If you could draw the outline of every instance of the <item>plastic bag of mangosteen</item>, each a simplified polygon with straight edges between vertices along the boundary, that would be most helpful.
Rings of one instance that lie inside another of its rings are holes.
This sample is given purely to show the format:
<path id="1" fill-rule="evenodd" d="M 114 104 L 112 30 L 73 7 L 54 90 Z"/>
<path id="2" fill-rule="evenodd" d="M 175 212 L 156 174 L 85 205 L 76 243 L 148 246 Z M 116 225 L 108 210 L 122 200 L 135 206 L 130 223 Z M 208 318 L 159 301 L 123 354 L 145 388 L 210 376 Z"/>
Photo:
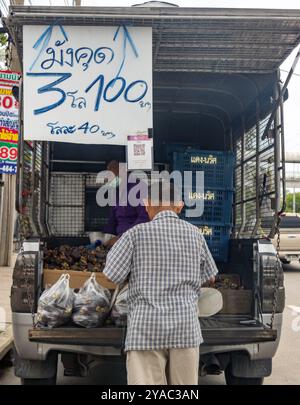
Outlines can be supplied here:
<path id="1" fill-rule="evenodd" d="M 63 274 L 56 283 L 49 288 L 44 291 L 41 296 L 38 303 L 37 316 L 37 325 L 40 327 L 52 328 L 60 326 L 69 322 L 71 318 L 72 314 L 74 299 L 74 294 L 73 290 L 69 286 L 69 281 L 70 277 L 69 274 Z"/>
<path id="2" fill-rule="evenodd" d="M 117 296 L 113 305 L 111 312 L 111 318 L 116 326 L 126 326 L 127 322 L 128 306 L 128 284 L 126 284 L 117 294 Z"/>
<path id="3" fill-rule="evenodd" d="M 110 294 L 109 290 L 103 287 L 97 283 L 94 272 L 75 296 L 74 309 L 72 319 L 75 324 L 88 328 L 93 328 L 97 327 L 102 326 L 104 322 L 109 311 L 110 301 Z"/>

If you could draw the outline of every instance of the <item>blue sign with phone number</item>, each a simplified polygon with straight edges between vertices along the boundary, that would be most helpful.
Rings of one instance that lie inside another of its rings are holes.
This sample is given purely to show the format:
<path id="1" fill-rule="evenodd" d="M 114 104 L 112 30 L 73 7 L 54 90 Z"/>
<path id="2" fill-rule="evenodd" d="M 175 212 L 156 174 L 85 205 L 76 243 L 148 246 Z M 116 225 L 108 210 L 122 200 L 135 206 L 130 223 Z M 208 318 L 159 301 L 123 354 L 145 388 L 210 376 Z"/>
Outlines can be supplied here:
<path id="1" fill-rule="evenodd" d="M 5 174 L 16 174 L 17 172 L 17 164 L 15 163 L 0 162 L 0 173 Z"/>

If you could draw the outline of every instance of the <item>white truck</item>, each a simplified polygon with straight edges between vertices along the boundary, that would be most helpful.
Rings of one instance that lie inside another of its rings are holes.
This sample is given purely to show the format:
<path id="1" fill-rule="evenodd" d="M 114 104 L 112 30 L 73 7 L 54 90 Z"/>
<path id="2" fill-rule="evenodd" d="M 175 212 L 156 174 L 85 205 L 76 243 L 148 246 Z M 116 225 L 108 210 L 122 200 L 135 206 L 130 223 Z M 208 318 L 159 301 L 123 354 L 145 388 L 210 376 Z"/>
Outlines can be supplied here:
<path id="1" fill-rule="evenodd" d="M 278 219 L 284 208 L 284 133 L 283 104 L 288 92 L 281 85 L 279 67 L 300 41 L 300 10 L 231 9 L 183 8 L 161 4 L 155 8 L 152 2 L 141 7 L 59 7 L 11 6 L 9 16 L 2 20 L 17 48 L 22 63 L 23 27 L 29 25 L 50 25 L 59 20 L 66 29 L 70 26 L 84 26 L 88 32 L 90 26 L 126 26 L 153 27 L 154 160 L 158 168 L 167 166 L 170 162 L 166 146 L 173 143 L 205 150 L 231 151 L 235 154 L 234 199 L 232 207 L 233 225 L 228 243 L 229 261 L 217 263 L 221 275 L 237 274 L 250 295 L 250 305 L 242 311 L 233 305 L 226 311 L 207 319 L 200 319 L 204 340 L 201 350 L 201 374 L 225 372 L 226 384 L 262 384 L 264 378 L 272 373 L 272 359 L 276 353 L 280 338 L 285 297 L 282 268 L 271 239 L 279 232 Z M 20 92 L 21 111 L 18 173 L 17 182 L 17 208 L 20 214 L 23 245 L 14 270 L 11 299 L 14 339 L 16 351 L 15 372 L 25 384 L 56 384 L 57 359 L 61 358 L 66 375 L 86 375 L 91 365 L 112 363 L 124 367 L 123 345 L 126 329 L 115 327 L 92 329 L 65 327 L 43 330 L 34 327 L 32 321 L 36 312 L 38 299 L 43 289 L 43 250 L 64 244 L 75 245 L 88 243 L 88 231 L 98 231 L 106 212 L 95 204 L 95 175 L 109 159 L 124 159 L 124 148 L 99 145 L 82 145 L 35 141 L 31 143 L 23 140 L 22 92 Z M 234 290 L 228 289 L 227 298 L 234 302 Z M 123 120 L 121 111 L 117 119 Z"/>

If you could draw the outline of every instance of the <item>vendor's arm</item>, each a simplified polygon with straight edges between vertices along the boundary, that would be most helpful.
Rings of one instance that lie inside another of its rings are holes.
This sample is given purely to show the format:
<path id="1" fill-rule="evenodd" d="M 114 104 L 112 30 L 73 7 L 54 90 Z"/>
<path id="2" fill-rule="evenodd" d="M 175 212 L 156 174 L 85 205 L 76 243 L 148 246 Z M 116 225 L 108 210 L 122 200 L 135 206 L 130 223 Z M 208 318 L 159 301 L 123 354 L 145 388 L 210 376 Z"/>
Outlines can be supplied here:
<path id="1" fill-rule="evenodd" d="M 120 239 L 115 244 L 109 252 L 107 258 L 105 267 L 103 273 L 114 283 L 119 285 L 123 283 L 128 277 L 131 270 L 132 259 L 133 253 L 133 248 L 132 235 L 130 231 L 124 233 Z"/>
<path id="2" fill-rule="evenodd" d="M 115 236 L 113 237 L 106 242 L 104 244 L 105 247 L 110 248 L 119 240 L 120 236 Z"/>

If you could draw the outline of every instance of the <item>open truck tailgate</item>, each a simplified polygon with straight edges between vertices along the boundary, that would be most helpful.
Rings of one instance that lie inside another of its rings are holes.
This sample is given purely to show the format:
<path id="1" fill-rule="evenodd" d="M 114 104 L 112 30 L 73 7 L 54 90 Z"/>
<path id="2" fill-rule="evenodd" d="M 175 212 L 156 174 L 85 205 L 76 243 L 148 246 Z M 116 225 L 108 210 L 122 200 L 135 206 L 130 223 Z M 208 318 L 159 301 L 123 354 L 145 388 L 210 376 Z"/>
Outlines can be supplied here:
<path id="1" fill-rule="evenodd" d="M 36 328 L 29 330 L 29 340 L 33 342 L 48 343 L 57 344 L 74 345 L 97 346 L 106 346 L 119 348 L 123 348 L 126 332 L 126 328 L 105 328 L 107 327 L 99 328 L 87 328 L 89 329 L 74 327 L 57 327 L 59 328 L 48 329 Z"/>
<path id="2" fill-rule="evenodd" d="M 271 341 L 275 341 L 277 337 L 277 332 L 259 323 L 248 323 L 254 321 L 248 318 L 218 317 L 213 317 L 200 320 L 205 345 L 245 344 Z M 29 340 L 33 342 L 72 345 L 103 346 L 122 348 L 124 344 L 126 333 L 126 328 L 110 327 L 87 329 L 72 327 L 61 327 L 52 329 L 43 329 L 37 328 L 29 330 Z"/>
<path id="3" fill-rule="evenodd" d="M 245 344 L 271 341 L 275 341 L 277 337 L 277 331 L 266 327 L 266 326 L 247 317 L 221 317 L 216 317 L 204 318 L 200 320 L 203 338 L 205 346 L 206 345 Z"/>

